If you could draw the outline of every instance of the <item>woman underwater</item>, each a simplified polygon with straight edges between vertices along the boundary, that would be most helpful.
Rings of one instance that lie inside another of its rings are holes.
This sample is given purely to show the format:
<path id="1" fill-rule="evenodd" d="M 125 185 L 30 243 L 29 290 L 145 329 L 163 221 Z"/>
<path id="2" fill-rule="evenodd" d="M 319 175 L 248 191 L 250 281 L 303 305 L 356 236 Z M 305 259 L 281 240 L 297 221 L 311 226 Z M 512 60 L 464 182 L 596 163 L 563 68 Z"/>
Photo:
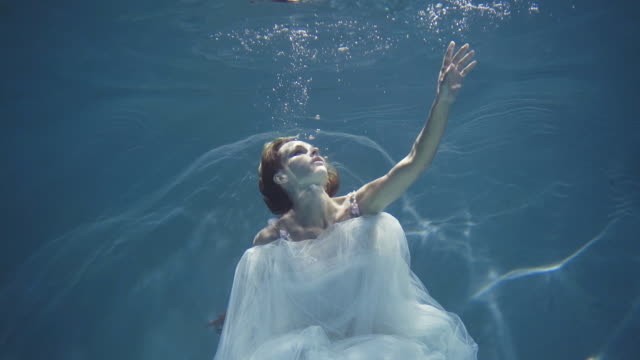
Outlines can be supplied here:
<path id="1" fill-rule="evenodd" d="M 463 79 L 475 67 L 474 52 L 467 43 L 454 54 L 455 43 L 451 42 L 446 51 L 438 79 L 437 94 L 426 123 L 416 139 L 410 153 L 386 174 L 345 196 L 335 197 L 338 187 L 338 176 L 313 145 L 291 138 L 279 138 L 265 145 L 259 170 L 259 187 L 271 212 L 281 216 L 259 232 L 254 239 L 254 246 L 246 251 L 237 266 L 228 309 L 215 360 L 256 359 L 254 360 L 381 359 L 476 359 L 477 347 L 457 315 L 447 312 L 432 298 L 409 267 L 409 253 L 404 231 L 396 219 L 382 211 L 405 191 L 432 162 L 447 123 L 449 110 L 455 100 Z"/>

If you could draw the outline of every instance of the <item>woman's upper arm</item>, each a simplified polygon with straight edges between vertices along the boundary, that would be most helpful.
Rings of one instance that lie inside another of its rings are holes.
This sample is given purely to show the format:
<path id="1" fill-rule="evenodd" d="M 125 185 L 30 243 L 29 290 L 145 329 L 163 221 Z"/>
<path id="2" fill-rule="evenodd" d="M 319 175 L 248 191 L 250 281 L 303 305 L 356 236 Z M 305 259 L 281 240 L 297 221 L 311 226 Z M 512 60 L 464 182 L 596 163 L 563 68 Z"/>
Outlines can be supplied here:
<path id="1" fill-rule="evenodd" d="M 260 245 L 264 245 L 276 240 L 279 238 L 279 235 L 275 228 L 271 224 L 260 231 L 255 237 L 253 241 L 253 246 Z"/>

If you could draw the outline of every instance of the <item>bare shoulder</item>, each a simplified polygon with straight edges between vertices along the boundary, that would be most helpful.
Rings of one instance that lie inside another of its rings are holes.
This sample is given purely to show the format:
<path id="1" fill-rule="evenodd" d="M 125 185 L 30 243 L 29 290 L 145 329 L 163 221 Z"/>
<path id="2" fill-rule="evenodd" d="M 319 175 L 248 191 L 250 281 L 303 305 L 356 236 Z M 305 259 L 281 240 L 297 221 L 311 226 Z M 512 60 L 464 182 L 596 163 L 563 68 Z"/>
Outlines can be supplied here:
<path id="1" fill-rule="evenodd" d="M 276 240 L 280 237 L 279 232 L 274 224 L 271 224 L 261 230 L 255 237 L 253 241 L 254 246 L 267 244 Z"/>

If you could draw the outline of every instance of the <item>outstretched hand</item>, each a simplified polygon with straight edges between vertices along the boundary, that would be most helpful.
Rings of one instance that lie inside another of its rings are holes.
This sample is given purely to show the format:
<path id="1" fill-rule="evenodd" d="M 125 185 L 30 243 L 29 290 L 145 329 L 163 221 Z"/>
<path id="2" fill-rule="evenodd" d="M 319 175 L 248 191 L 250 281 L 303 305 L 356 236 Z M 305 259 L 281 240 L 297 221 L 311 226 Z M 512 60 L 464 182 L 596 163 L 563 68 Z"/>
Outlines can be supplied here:
<path id="1" fill-rule="evenodd" d="M 451 41 L 446 51 L 443 61 L 438 80 L 438 96 L 439 100 L 451 103 L 455 101 L 457 94 L 462 85 L 462 79 L 474 68 L 477 63 L 475 60 L 471 61 L 476 51 L 469 50 L 469 45 L 465 44 L 454 54 L 455 42 Z"/>

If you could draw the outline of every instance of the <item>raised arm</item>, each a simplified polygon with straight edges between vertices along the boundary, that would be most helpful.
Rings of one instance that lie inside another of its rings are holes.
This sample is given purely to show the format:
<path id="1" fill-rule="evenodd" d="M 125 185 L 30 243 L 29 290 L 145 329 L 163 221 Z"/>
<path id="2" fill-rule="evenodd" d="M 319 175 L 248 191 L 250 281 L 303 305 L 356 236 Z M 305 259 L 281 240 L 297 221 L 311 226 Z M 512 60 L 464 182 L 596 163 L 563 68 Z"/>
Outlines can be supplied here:
<path id="1" fill-rule="evenodd" d="M 469 45 L 465 44 L 454 54 L 455 44 L 452 40 L 447 49 L 439 75 L 437 94 L 429 114 L 427 122 L 418 135 L 409 154 L 399 162 L 385 175 L 365 185 L 358 190 L 356 195 L 360 210 L 364 214 L 374 214 L 379 212 L 401 196 L 407 189 L 430 165 L 435 155 L 448 120 L 448 114 L 462 83 L 462 79 L 476 66 L 476 61 L 471 61 L 475 52 L 469 49 Z"/>

